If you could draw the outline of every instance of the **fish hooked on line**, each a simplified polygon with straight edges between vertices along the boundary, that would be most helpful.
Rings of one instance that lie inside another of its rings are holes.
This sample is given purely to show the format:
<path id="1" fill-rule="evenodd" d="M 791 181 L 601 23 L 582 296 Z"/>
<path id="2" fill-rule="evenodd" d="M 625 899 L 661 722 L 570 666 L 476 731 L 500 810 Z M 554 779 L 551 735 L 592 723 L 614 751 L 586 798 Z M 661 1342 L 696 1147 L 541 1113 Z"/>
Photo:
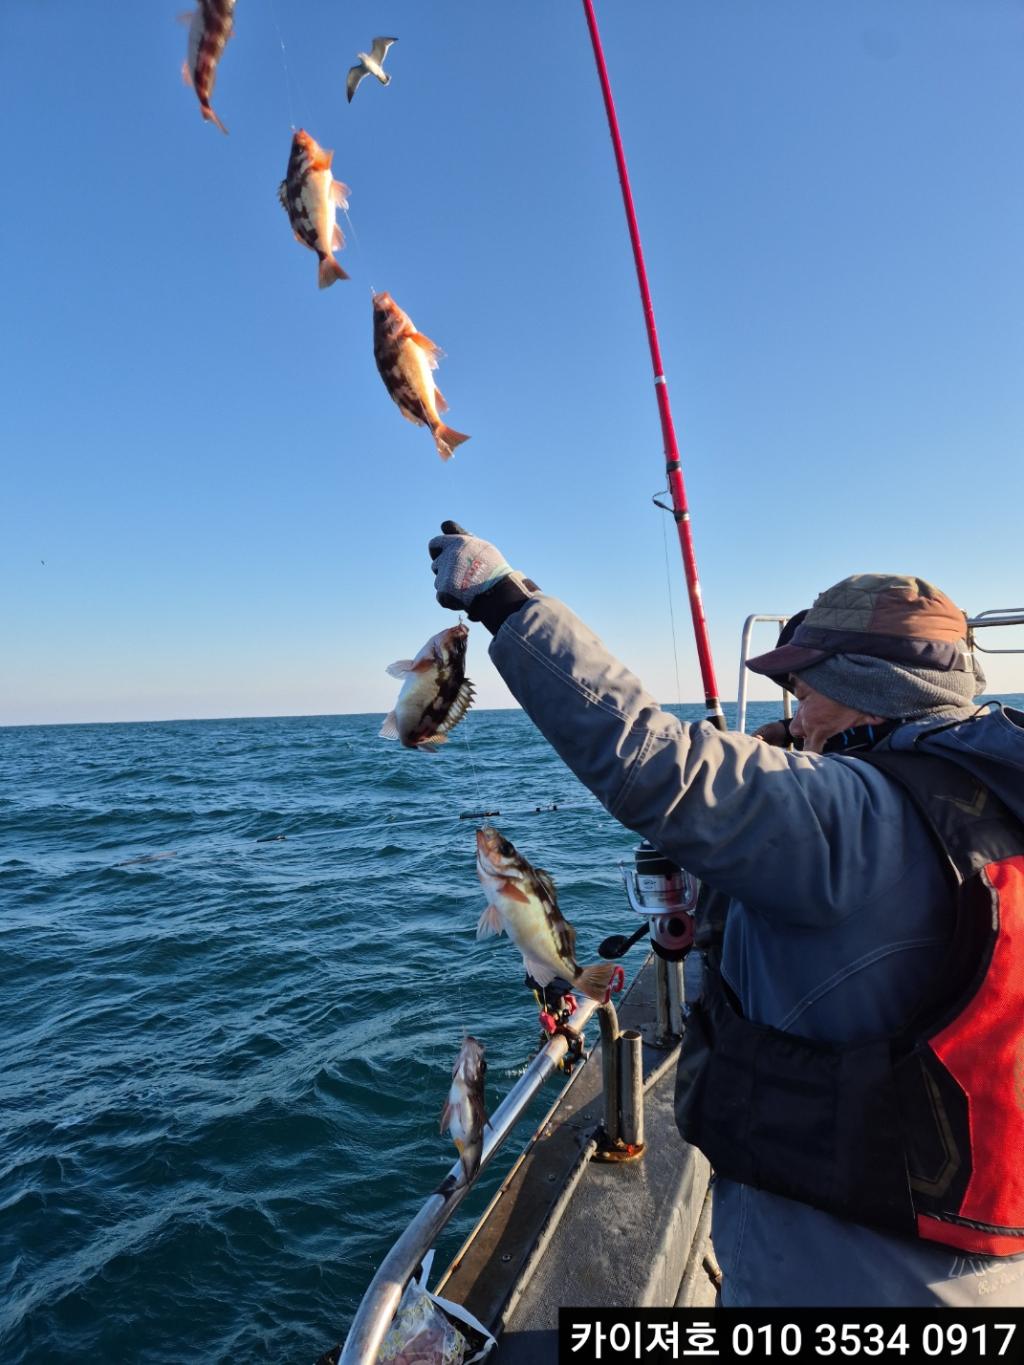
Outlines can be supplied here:
<path id="1" fill-rule="evenodd" d="M 337 281 L 350 278 L 332 254 L 344 246 L 344 238 L 335 218 L 336 208 L 348 209 L 348 187 L 333 178 L 331 167 L 334 153 L 322 147 L 302 128 L 294 133 L 286 175 L 278 190 L 278 197 L 288 215 L 296 240 L 316 253 L 320 261 L 317 281 L 322 290 Z"/>
<path id="2" fill-rule="evenodd" d="M 474 685 L 464 676 L 468 626 L 459 623 L 431 637 L 414 659 L 397 661 L 388 666 L 387 673 L 404 681 L 394 709 L 388 714 L 379 733 L 380 737 L 399 740 L 406 748 L 435 748 L 446 742 L 448 733 L 462 719 L 473 702 Z"/>
<path id="3" fill-rule="evenodd" d="M 466 1034 L 452 1070 L 452 1081 L 440 1120 L 440 1132 L 449 1131 L 460 1157 L 465 1183 L 469 1185 L 479 1168 L 483 1150 L 485 1125 L 489 1123 L 484 1104 L 484 1085 L 487 1067 L 484 1055 L 484 1045 L 471 1035 Z"/>
<path id="4" fill-rule="evenodd" d="M 455 447 L 471 438 L 445 425 L 438 414 L 447 410 L 448 404 L 434 382 L 432 375 L 442 351 L 432 340 L 417 331 L 411 319 L 395 302 L 389 293 L 385 291 L 373 295 L 374 357 L 386 389 L 404 417 L 415 425 L 427 425 L 433 436 L 439 456 L 444 460 L 451 459 Z"/>
<path id="5" fill-rule="evenodd" d="M 188 53 L 182 68 L 183 80 L 195 90 L 204 120 L 211 121 L 224 133 L 229 132 L 211 106 L 211 101 L 219 62 L 226 44 L 234 30 L 234 12 L 236 0 L 199 0 L 196 10 L 181 16 L 183 21 L 189 21 Z"/>
<path id="6" fill-rule="evenodd" d="M 554 881 L 546 870 L 533 867 L 494 826 L 484 826 L 476 832 L 478 877 L 490 900 L 480 919 L 477 931 L 478 940 L 506 932 L 521 954 L 526 972 L 542 988 L 560 976 L 583 994 L 601 1003 L 606 1000 L 615 968 L 613 964 L 594 964 L 580 968 L 575 957 L 575 930 L 560 912 Z"/>

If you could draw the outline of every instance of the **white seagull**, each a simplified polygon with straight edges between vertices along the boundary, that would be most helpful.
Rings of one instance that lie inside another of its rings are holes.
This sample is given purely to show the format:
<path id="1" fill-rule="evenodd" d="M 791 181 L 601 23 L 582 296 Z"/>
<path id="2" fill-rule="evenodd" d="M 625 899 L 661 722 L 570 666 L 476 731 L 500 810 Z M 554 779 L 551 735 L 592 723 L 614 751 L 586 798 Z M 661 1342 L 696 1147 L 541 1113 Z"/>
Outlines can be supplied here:
<path id="1" fill-rule="evenodd" d="M 385 86 L 390 83 L 391 77 L 383 72 L 382 64 L 390 46 L 398 40 L 393 37 L 374 37 L 370 54 L 358 52 L 359 63 L 350 68 L 347 78 L 347 98 L 350 103 L 361 80 L 368 74 L 372 74 Z"/>

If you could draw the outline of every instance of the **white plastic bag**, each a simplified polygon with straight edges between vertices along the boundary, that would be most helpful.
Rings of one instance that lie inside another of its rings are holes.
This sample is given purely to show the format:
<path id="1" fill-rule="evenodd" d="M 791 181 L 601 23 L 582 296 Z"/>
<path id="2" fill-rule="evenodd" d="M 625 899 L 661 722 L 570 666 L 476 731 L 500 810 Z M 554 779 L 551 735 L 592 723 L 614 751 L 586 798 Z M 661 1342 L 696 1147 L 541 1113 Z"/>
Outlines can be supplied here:
<path id="1" fill-rule="evenodd" d="M 459 1305 L 430 1293 L 427 1282 L 434 1255 L 433 1249 L 424 1256 L 418 1277 L 414 1277 L 406 1286 L 395 1317 L 378 1353 L 378 1365 L 471 1365 L 482 1360 L 496 1343 L 495 1339 L 479 1321 Z"/>

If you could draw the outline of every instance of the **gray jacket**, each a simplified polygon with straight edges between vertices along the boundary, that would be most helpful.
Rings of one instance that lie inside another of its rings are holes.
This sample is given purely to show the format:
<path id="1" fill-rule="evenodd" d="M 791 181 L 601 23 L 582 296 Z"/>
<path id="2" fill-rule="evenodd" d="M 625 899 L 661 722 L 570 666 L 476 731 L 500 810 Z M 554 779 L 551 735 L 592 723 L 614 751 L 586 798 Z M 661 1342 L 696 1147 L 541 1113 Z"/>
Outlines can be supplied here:
<path id="1" fill-rule="evenodd" d="M 878 1036 L 896 1028 L 915 1005 L 939 959 L 951 926 L 952 908 L 941 856 L 907 795 L 880 771 L 853 758 L 786 752 L 748 736 L 720 732 L 706 722 L 687 725 L 661 709 L 640 683 L 562 603 L 541 594 L 504 622 L 491 645 L 491 658 L 517 700 L 570 768 L 616 818 L 731 899 L 723 948 L 723 973 L 752 1020 L 813 1038 L 842 1042 Z M 1024 1305 L 1024 1256 L 989 1260 L 876 1232 L 780 1197 L 720 1179 L 715 1186 L 713 1238 L 725 1276 L 722 1302 L 727 1305 L 993 1306 Z M 1024 817 L 1024 716 L 999 710 L 969 725 L 946 729 L 921 745 L 967 766 Z M 890 741 L 900 749 L 938 721 L 902 726 Z M 938 722 L 968 718 L 974 709 L 943 714 Z"/>

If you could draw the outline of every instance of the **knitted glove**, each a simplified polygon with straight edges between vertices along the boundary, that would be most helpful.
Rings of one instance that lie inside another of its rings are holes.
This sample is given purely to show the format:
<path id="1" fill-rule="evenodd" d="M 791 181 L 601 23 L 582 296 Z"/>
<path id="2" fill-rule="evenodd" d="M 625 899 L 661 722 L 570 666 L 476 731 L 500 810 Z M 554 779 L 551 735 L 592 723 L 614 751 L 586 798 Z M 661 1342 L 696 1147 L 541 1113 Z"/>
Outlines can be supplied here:
<path id="1" fill-rule="evenodd" d="M 514 571 L 497 548 L 485 540 L 471 535 L 453 521 L 444 521 L 441 528 L 442 534 L 432 539 L 428 545 L 434 575 L 437 600 L 444 607 L 458 611 L 465 611 L 471 620 L 481 621 L 494 633 L 507 616 L 519 608 L 536 588 L 536 584 Z"/>

